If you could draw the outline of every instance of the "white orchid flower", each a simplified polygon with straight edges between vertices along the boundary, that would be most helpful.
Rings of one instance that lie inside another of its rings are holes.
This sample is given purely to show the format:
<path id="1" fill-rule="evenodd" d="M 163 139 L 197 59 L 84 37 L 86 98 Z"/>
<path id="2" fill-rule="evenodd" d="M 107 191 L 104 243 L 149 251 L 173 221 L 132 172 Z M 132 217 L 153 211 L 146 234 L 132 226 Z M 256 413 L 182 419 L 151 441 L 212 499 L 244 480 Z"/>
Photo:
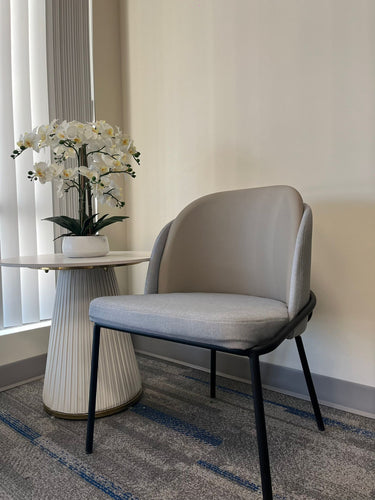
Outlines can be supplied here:
<path id="1" fill-rule="evenodd" d="M 53 178 L 56 178 L 60 176 L 63 170 L 63 166 L 60 164 L 52 163 L 49 168 L 50 168 L 50 171 Z"/>
<path id="2" fill-rule="evenodd" d="M 112 169 L 115 171 L 121 171 L 123 169 L 123 165 L 121 161 L 122 160 L 116 159 L 115 158 L 112 162 Z"/>
<path id="3" fill-rule="evenodd" d="M 84 166 L 82 166 L 79 168 L 79 172 L 82 176 L 83 175 L 89 179 L 90 181 L 95 182 L 100 178 L 100 174 L 94 169 L 88 168 Z"/>
<path id="4" fill-rule="evenodd" d="M 55 155 L 59 155 L 59 156 L 63 154 L 66 150 L 66 149 L 63 145 L 60 145 L 56 146 L 53 150 L 53 151 Z"/>
<path id="5" fill-rule="evenodd" d="M 63 179 L 68 180 L 74 179 L 77 176 L 78 172 L 78 168 L 67 168 L 62 170 L 61 174 L 60 174 Z"/>
<path id="6" fill-rule="evenodd" d="M 122 163 L 126 165 L 126 164 L 130 163 L 131 159 L 131 157 L 129 153 L 126 152 L 122 154 L 120 158 L 121 162 Z"/>
<path id="7" fill-rule="evenodd" d="M 105 199 L 105 204 L 111 207 L 116 207 L 118 202 L 117 201 L 116 199 L 111 196 L 106 196 Z"/>
<path id="8" fill-rule="evenodd" d="M 52 172 L 49 165 L 48 166 L 46 162 L 39 162 L 34 165 L 34 169 L 36 177 L 37 177 L 41 184 L 45 184 L 47 182 L 51 181 L 53 177 Z"/>
<path id="9" fill-rule="evenodd" d="M 106 174 L 109 172 L 112 166 L 112 158 L 108 156 L 104 155 L 99 155 L 101 156 L 94 159 L 93 166 L 101 175 Z"/>
<path id="10" fill-rule="evenodd" d="M 81 136 L 83 140 L 83 142 L 88 143 L 89 143 L 97 138 L 97 134 L 92 125 L 90 124 L 86 124 L 82 127 L 81 132 Z"/>
<path id="11" fill-rule="evenodd" d="M 104 120 L 91 123 L 82 123 L 78 121 L 61 121 L 54 120 L 47 125 L 41 125 L 22 135 L 17 143 L 18 148 L 11 153 L 12 158 L 16 158 L 26 150 L 31 149 L 38 152 L 42 148 L 51 147 L 54 160 L 50 165 L 42 161 L 35 164 L 33 171 L 29 171 L 28 178 L 32 180 L 38 180 L 43 184 L 52 180 L 57 191 L 57 196 L 61 198 L 71 190 L 82 192 L 83 185 L 87 196 L 86 200 L 94 196 L 102 203 L 121 208 L 125 203 L 120 200 L 121 190 L 117 187 L 116 182 L 119 178 L 120 173 L 134 177 L 134 172 L 130 165 L 130 161 L 134 159 L 139 164 L 139 155 L 130 137 L 122 132 L 119 127 L 113 127 Z M 90 217 L 92 213 L 92 203 L 84 205 L 82 201 L 86 197 L 80 197 L 79 202 L 79 219 L 82 215 Z M 76 226 L 72 221 L 71 228 L 72 232 L 76 231 Z M 86 182 L 82 184 L 80 175 L 84 177 Z M 94 229 L 89 227 L 90 234 Z M 58 216 L 55 221 L 59 225 Z"/>
<path id="12" fill-rule="evenodd" d="M 31 132 L 30 133 L 26 133 L 22 136 L 20 138 L 17 144 L 20 148 L 30 148 L 37 152 L 39 152 L 39 147 L 40 137 L 37 133 Z"/>
<path id="13" fill-rule="evenodd" d="M 40 143 L 40 148 L 45 147 L 49 145 L 49 127 L 45 125 L 44 125 L 37 127 L 37 133 L 39 137 Z"/>
<path id="14" fill-rule="evenodd" d="M 65 151 L 65 158 L 75 158 L 76 156 L 76 152 L 74 148 L 72 147 L 67 147 Z"/>
<path id="15" fill-rule="evenodd" d="M 100 182 L 103 187 L 107 188 L 112 185 L 112 181 L 109 175 L 107 175 L 105 176 L 100 178 Z"/>
<path id="16" fill-rule="evenodd" d="M 81 124 L 77 122 L 72 122 L 67 124 L 65 132 L 66 138 L 74 142 L 75 144 L 79 145 L 83 143 L 83 135 L 84 129 L 83 124 Z"/>
<path id="17" fill-rule="evenodd" d="M 77 135 L 78 137 L 78 130 L 77 126 L 73 123 L 72 124 L 68 124 L 68 125 L 65 132 L 67 138 L 73 140 Z"/>
<path id="18" fill-rule="evenodd" d="M 56 131 L 55 135 L 58 140 L 66 140 L 67 138 L 65 131 L 60 126 Z"/>
<path id="19" fill-rule="evenodd" d="M 127 151 L 131 143 L 131 141 L 130 137 L 126 135 L 123 135 L 118 138 L 117 143 L 118 147 L 123 151 Z"/>

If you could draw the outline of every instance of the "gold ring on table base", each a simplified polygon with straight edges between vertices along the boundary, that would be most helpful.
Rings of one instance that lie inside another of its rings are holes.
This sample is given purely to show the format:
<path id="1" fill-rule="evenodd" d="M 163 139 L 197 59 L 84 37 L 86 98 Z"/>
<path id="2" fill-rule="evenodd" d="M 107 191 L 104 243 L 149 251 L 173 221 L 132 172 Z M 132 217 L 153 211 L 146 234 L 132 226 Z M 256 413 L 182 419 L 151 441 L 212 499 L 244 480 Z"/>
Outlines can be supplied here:
<path id="1" fill-rule="evenodd" d="M 126 409 L 134 404 L 141 398 L 143 391 L 142 387 L 137 395 L 126 403 L 112 408 L 95 412 L 95 418 L 105 417 L 111 415 L 118 413 Z M 45 411 L 49 414 L 55 417 L 63 419 L 72 420 L 87 420 L 87 413 L 74 414 L 72 413 L 66 413 L 53 410 L 49 408 L 44 404 L 43 406 Z"/>

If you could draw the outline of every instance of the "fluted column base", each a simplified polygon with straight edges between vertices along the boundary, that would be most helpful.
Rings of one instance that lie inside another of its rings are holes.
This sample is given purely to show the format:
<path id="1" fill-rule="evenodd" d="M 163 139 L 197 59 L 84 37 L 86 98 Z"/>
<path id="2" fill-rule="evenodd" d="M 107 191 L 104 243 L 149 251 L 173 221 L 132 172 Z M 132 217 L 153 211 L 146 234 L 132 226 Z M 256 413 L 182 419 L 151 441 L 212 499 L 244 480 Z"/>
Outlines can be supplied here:
<path id="1" fill-rule="evenodd" d="M 98 296 L 118 295 L 119 291 L 113 268 L 105 269 L 89 269 L 61 270 L 59 273 L 51 328 L 43 393 L 44 408 L 50 413 L 58 417 L 73 419 L 86 419 L 87 415 L 91 359 L 92 325 L 88 318 L 89 302 Z M 96 407 L 97 416 L 103 416 L 120 411 L 137 400 L 142 392 L 141 379 L 130 335 L 102 329 L 99 365 Z"/>

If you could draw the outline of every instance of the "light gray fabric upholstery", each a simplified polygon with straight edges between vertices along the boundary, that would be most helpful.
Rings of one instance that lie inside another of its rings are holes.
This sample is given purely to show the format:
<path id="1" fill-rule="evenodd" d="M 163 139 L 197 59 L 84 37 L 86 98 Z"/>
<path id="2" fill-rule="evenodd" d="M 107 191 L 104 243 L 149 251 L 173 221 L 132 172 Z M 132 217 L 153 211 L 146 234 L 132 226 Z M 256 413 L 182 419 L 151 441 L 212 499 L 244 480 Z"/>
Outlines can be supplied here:
<path id="1" fill-rule="evenodd" d="M 167 225 L 163 227 L 155 241 L 152 251 L 150 260 L 147 272 L 145 284 L 145 294 L 158 293 L 158 282 L 160 263 L 163 253 L 171 225 L 173 221 L 170 221 Z"/>
<path id="2" fill-rule="evenodd" d="M 172 293 L 168 294 L 158 294 L 106 297 L 92 300 L 90 307 L 90 319 L 95 322 L 103 322 L 109 327 L 122 329 L 125 325 L 128 330 L 143 333 L 161 334 L 167 338 L 172 337 L 199 343 L 210 344 L 230 349 L 247 349 L 257 345 L 266 344 L 272 340 L 281 327 L 288 323 L 288 312 L 285 303 L 278 301 L 245 295 L 204 293 Z"/>
<path id="3" fill-rule="evenodd" d="M 311 209 L 304 204 L 298 192 L 289 186 L 273 186 L 216 193 L 199 199 L 189 205 L 170 223 L 163 228 L 154 245 L 146 279 L 145 295 L 96 298 L 90 305 L 90 320 L 106 326 L 140 333 L 151 334 L 230 349 L 248 349 L 257 345 L 266 345 L 272 341 L 279 330 L 293 318 L 308 301 L 310 288 L 311 243 L 312 221 Z M 296 328 L 291 336 L 301 333 L 307 327 L 305 322 Z"/>
<path id="4" fill-rule="evenodd" d="M 244 294 L 280 300 L 287 303 L 289 296 L 290 276 L 296 239 L 303 211 L 303 204 L 300 194 L 294 189 L 287 186 L 273 186 L 216 193 L 199 199 L 187 206 L 172 223 L 160 265 L 158 293 L 183 292 L 212 292 Z"/>
<path id="5" fill-rule="evenodd" d="M 297 237 L 291 275 L 291 284 L 288 305 L 289 316 L 291 320 L 309 300 L 310 290 L 311 259 L 312 241 L 312 213 L 311 209 L 308 205 L 304 204 L 304 211 Z M 292 338 L 300 334 L 306 329 L 307 323 L 307 318 L 288 336 Z"/>

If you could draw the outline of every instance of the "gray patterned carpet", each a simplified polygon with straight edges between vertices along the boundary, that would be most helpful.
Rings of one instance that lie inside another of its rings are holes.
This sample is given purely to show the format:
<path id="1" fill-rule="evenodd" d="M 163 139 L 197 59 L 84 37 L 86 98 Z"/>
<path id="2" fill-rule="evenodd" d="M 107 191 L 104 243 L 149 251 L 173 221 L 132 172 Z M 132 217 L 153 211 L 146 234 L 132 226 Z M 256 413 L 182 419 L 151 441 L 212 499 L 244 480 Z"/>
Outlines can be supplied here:
<path id="1" fill-rule="evenodd" d="M 85 422 L 62 420 L 49 417 L 43 410 L 41 400 L 42 380 L 0 393 L 0 499 L 40 500 L 67 499 L 73 500 L 96 499 L 141 500 L 262 499 L 250 385 L 218 378 L 217 400 L 211 400 L 208 395 L 208 374 L 185 367 L 139 355 L 139 361 L 144 383 L 144 394 L 140 402 L 126 411 L 97 421 L 93 455 L 87 456 L 84 451 Z M 375 421 L 322 406 L 326 432 L 318 432 L 308 402 L 265 390 L 265 405 L 275 499 L 331 499 L 350 500 L 375 499 Z"/>

